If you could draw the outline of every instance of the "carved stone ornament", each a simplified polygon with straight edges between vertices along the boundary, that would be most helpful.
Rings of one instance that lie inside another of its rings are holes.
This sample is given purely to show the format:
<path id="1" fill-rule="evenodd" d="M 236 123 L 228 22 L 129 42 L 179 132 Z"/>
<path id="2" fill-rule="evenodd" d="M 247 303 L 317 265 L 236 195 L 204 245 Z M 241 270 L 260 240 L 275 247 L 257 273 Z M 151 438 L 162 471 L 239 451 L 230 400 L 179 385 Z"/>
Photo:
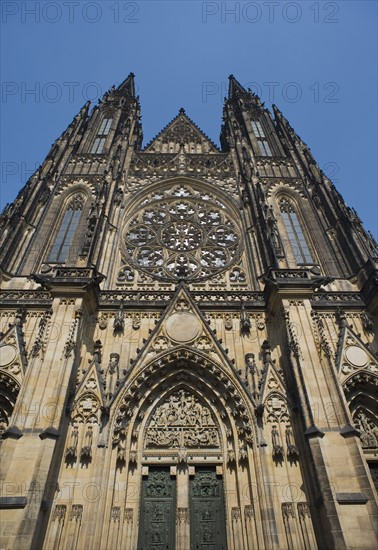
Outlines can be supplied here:
<path id="1" fill-rule="evenodd" d="M 288 503 L 282 503 L 282 506 L 281 504 L 283 518 L 287 520 L 295 517 L 295 511 L 294 504 L 290 502 L 286 502 Z"/>
<path id="2" fill-rule="evenodd" d="M 54 520 L 58 520 L 58 522 L 64 522 L 64 520 L 66 513 L 66 509 L 67 509 L 66 505 L 56 505 L 55 508 L 53 518 Z"/>
<path id="3" fill-rule="evenodd" d="M 156 409 L 149 423 L 146 431 L 145 444 L 145 448 L 181 448 L 185 447 L 198 448 L 220 448 L 219 434 L 211 413 L 210 409 L 187 391 L 181 390 L 172 394 L 160 405 Z"/>
<path id="4" fill-rule="evenodd" d="M 241 519 L 241 515 L 240 508 L 238 507 L 233 507 L 231 511 L 231 513 L 232 521 L 236 523 Z"/>
<path id="5" fill-rule="evenodd" d="M 270 394 L 266 401 L 265 407 L 268 414 L 267 417 L 267 422 L 287 422 L 289 419 L 287 405 L 285 399 L 278 394 Z"/>
<path id="6" fill-rule="evenodd" d="M 304 519 L 307 517 L 311 517 L 308 503 L 302 502 L 298 502 L 300 503 L 297 503 L 298 514 L 300 518 Z"/>
<path id="7" fill-rule="evenodd" d="M 177 523 L 179 524 L 183 523 L 187 524 L 189 521 L 189 519 L 188 508 L 178 508 L 177 511 Z"/>
<path id="8" fill-rule="evenodd" d="M 227 315 L 225 318 L 224 325 L 226 330 L 232 330 L 233 328 L 233 321 L 230 315 Z"/>
<path id="9" fill-rule="evenodd" d="M 354 416 L 355 425 L 356 425 L 360 432 L 360 436 L 361 444 L 362 448 L 366 451 L 378 450 L 378 418 L 373 417 L 372 413 L 368 413 L 360 408 Z"/>
<path id="10" fill-rule="evenodd" d="M 252 505 L 246 505 L 244 509 L 244 512 L 245 520 L 251 521 L 254 517 L 254 509 Z"/>
<path id="11" fill-rule="evenodd" d="M 132 523 L 133 521 L 133 509 L 131 508 L 126 508 L 125 510 L 124 519 L 126 523 Z"/>
<path id="12" fill-rule="evenodd" d="M 73 504 L 71 510 L 70 516 L 70 520 L 80 521 L 82 517 L 83 510 L 83 506 L 81 505 L 79 505 Z"/>

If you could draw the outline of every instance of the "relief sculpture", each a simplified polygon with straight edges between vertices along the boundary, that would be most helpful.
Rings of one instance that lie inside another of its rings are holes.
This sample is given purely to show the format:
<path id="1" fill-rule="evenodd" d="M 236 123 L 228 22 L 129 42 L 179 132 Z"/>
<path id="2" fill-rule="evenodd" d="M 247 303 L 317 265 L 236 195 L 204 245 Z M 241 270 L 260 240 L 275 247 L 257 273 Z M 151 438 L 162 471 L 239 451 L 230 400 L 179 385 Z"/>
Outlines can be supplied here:
<path id="1" fill-rule="evenodd" d="M 183 390 L 171 394 L 168 399 L 156 409 L 149 423 L 147 430 L 145 444 L 146 448 L 159 447 L 167 447 L 171 448 L 188 447 L 219 447 L 219 435 L 210 411 L 208 407 L 200 403 L 199 400 L 189 393 Z"/>

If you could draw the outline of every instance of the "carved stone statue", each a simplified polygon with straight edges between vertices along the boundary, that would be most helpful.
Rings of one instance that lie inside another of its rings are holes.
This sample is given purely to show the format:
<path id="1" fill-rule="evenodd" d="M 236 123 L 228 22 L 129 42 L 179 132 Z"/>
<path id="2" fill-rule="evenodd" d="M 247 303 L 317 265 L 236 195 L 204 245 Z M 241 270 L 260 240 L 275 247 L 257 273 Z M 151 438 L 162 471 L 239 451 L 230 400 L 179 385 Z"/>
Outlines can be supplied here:
<path id="1" fill-rule="evenodd" d="M 360 432 L 360 438 L 362 447 L 366 449 L 378 448 L 378 427 L 375 422 L 369 420 L 367 416 L 364 412 L 360 410 L 357 415 L 356 418 Z"/>
<path id="2" fill-rule="evenodd" d="M 283 448 L 281 444 L 279 432 L 277 428 L 278 427 L 274 425 L 272 428 L 272 438 L 273 452 L 273 456 L 277 458 L 283 457 Z"/>
<path id="3" fill-rule="evenodd" d="M 115 333 L 122 333 L 124 329 L 124 323 L 125 325 L 124 319 L 123 304 L 122 302 L 114 320 L 113 327 Z"/>
<path id="4" fill-rule="evenodd" d="M 93 434 L 93 430 L 91 426 L 89 426 L 85 435 L 85 444 L 82 448 L 80 454 L 82 459 L 83 458 L 85 457 L 90 458 L 92 455 L 92 450 Z"/>
<path id="5" fill-rule="evenodd" d="M 298 456 L 298 452 L 296 447 L 295 444 L 294 438 L 291 426 L 287 425 L 285 432 L 285 436 L 287 448 L 287 453 L 289 457 L 293 457 Z"/>
<path id="6" fill-rule="evenodd" d="M 77 449 L 79 432 L 77 426 L 74 426 L 71 433 L 70 440 L 70 445 L 67 447 L 65 455 L 67 457 L 71 457 L 75 458 L 77 455 Z"/>
<path id="7" fill-rule="evenodd" d="M 250 317 L 248 313 L 245 309 L 245 305 L 243 301 L 241 305 L 240 320 L 240 326 L 241 332 L 245 334 L 249 334 L 251 327 L 252 326 Z"/>

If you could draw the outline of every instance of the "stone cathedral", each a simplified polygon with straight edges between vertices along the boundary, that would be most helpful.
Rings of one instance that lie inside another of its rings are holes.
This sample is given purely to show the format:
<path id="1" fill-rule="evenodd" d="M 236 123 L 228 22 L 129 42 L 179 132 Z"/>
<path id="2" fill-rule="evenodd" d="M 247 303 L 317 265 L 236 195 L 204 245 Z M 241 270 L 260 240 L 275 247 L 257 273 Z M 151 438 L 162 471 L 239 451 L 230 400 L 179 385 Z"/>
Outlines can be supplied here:
<path id="1" fill-rule="evenodd" d="M 47 158 L 1 217 L 0 425 L 1 429 L 1 550 L 372 550 L 376 548 L 378 455 L 378 256 L 376 242 L 316 163 L 310 151 L 276 106 L 270 113 L 258 97 L 230 76 L 218 148 L 183 110 L 143 148 L 139 103 L 132 73 L 118 88 L 112 87 L 92 110 L 87 103 L 52 147 Z"/>

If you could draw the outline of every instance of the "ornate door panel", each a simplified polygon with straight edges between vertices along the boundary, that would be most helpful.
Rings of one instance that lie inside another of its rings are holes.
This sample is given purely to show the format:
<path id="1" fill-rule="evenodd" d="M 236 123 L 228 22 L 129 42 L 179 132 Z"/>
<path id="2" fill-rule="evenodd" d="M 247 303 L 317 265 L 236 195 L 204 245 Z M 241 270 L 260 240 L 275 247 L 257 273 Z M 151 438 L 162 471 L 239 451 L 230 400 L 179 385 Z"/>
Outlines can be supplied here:
<path id="1" fill-rule="evenodd" d="M 149 467 L 149 476 L 143 479 L 142 484 L 141 507 L 139 532 L 138 543 L 138 550 L 175 550 L 175 526 L 176 502 L 175 479 L 171 477 L 169 468 Z"/>
<path id="2" fill-rule="evenodd" d="M 194 477 L 190 479 L 190 530 L 191 550 L 227 550 L 227 545 L 225 523 L 225 516 L 223 494 L 223 486 L 222 479 L 216 475 L 215 468 L 196 468 L 196 472 Z"/>

